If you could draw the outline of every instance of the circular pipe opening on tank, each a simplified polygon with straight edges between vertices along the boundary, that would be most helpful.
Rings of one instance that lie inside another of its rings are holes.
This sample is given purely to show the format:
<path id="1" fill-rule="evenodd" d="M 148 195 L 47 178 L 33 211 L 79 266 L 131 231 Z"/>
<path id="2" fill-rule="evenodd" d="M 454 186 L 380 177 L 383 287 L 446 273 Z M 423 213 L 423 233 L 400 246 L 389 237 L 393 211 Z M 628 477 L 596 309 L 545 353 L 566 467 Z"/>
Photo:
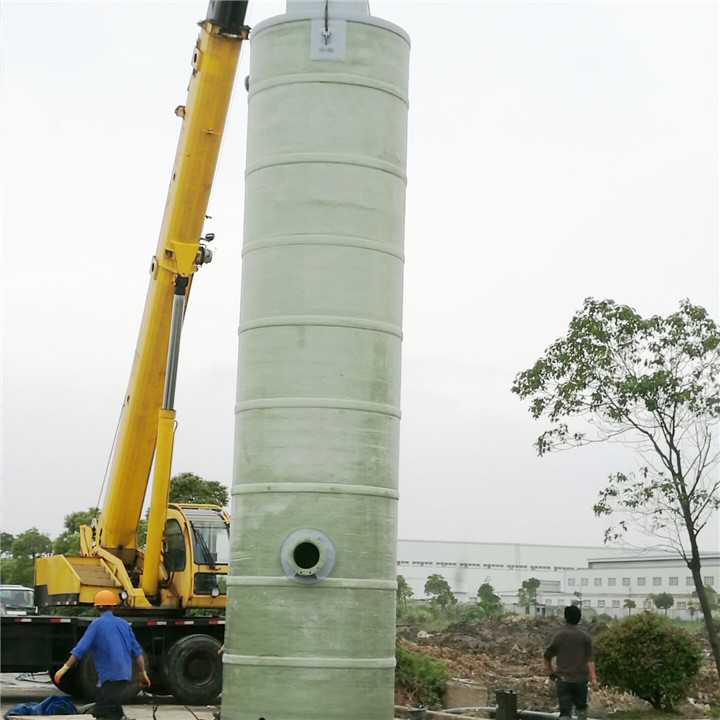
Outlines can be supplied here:
<path id="1" fill-rule="evenodd" d="M 281 552 L 281 561 L 284 572 L 291 580 L 301 583 L 317 583 L 329 575 L 335 563 L 335 549 L 327 536 L 319 530 L 311 529 L 301 529 L 295 531 L 288 536 L 283 544 Z"/>
<path id="2" fill-rule="evenodd" d="M 315 543 L 304 541 L 298 544 L 293 550 L 292 557 L 293 562 L 298 568 L 299 574 L 313 574 L 320 563 L 321 553 L 320 549 Z"/>

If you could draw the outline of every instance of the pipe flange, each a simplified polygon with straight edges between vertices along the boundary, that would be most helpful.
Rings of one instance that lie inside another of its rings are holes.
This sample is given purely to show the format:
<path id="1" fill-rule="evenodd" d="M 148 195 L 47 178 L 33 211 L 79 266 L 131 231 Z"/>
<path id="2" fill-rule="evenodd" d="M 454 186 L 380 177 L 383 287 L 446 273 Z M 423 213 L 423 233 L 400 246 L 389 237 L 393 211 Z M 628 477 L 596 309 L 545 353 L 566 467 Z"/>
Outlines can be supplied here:
<path id="1" fill-rule="evenodd" d="M 283 544 L 281 551 L 281 561 L 284 572 L 293 582 L 304 583 L 316 583 L 327 577 L 334 567 L 336 554 L 334 547 L 327 536 L 319 530 L 306 528 L 294 531 L 287 538 Z"/>

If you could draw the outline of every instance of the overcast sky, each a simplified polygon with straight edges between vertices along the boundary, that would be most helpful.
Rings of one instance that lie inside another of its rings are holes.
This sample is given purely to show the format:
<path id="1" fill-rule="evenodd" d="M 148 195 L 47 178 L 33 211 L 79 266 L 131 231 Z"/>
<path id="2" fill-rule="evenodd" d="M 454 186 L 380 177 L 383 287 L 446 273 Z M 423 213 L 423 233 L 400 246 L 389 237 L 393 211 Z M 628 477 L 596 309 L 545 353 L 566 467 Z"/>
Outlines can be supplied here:
<path id="1" fill-rule="evenodd" d="M 632 469 L 636 462 L 617 446 L 597 446 L 538 459 L 531 444 L 543 429 L 509 390 L 516 373 L 527 368 L 561 335 L 588 295 L 630 304 L 643 314 L 670 314 L 684 297 L 718 315 L 718 2 L 407 2 L 371 2 L 372 13 L 402 26 L 412 36 L 408 162 L 399 533 L 404 538 L 601 545 L 605 523 L 592 517 L 591 506 L 610 471 Z M 128 378 L 180 125 L 172 110 L 185 101 L 190 57 L 207 2 L 2 2 L 2 529 L 15 534 L 33 525 L 54 536 L 62 530 L 62 515 L 97 503 Z M 231 485 L 245 160 L 246 92 L 238 81 L 205 229 L 216 233 L 215 260 L 197 275 L 183 334 L 176 406 L 179 420 L 173 472 L 189 471 Z M 249 25 L 284 11 L 282 2 L 251 2 Z M 718 547 L 717 523 L 700 543 L 707 548 Z M 248 74 L 248 46 L 244 48 L 238 78 Z"/>

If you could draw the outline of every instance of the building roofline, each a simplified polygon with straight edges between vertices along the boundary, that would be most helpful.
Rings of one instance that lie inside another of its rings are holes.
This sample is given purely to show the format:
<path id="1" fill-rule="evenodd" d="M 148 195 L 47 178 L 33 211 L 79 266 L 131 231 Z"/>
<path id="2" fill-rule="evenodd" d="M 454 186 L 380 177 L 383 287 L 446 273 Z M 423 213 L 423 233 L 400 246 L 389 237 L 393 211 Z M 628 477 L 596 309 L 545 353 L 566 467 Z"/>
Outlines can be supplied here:
<path id="1" fill-rule="evenodd" d="M 411 542 L 441 544 L 478 545 L 489 545 L 514 547 L 518 546 L 537 547 L 543 547 L 569 549 L 579 549 L 608 550 L 602 546 L 588 545 L 565 545 L 549 543 L 500 542 L 482 541 L 444 540 L 427 540 L 411 538 L 398 538 L 398 542 Z M 624 552 L 620 549 L 617 550 Z"/>

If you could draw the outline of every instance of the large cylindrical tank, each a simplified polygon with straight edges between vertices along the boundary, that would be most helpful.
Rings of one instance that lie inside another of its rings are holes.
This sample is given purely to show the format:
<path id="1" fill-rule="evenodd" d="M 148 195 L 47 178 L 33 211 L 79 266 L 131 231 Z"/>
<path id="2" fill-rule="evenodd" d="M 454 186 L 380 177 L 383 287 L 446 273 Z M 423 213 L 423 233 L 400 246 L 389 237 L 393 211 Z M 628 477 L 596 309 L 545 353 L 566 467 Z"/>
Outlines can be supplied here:
<path id="1" fill-rule="evenodd" d="M 251 35 L 245 216 L 231 541 L 222 713 L 224 720 L 390 720 L 393 716 L 397 510 L 403 254 L 409 40 L 402 29 L 368 14 L 366 2 L 329 2 L 327 21 L 324 2 L 288 3 L 288 13 L 257 25 Z"/>

